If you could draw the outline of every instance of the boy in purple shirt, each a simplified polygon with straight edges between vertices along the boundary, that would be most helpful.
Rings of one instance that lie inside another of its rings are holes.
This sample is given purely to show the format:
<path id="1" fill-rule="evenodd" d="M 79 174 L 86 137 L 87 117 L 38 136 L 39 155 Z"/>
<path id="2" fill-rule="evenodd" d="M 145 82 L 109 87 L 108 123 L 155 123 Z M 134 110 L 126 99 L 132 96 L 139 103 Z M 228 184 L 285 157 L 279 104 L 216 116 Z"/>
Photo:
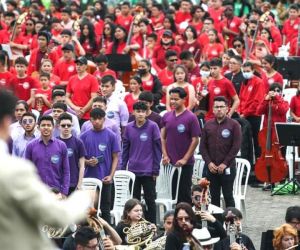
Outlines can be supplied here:
<path id="1" fill-rule="evenodd" d="M 176 87 L 169 91 L 170 97 L 170 104 L 175 110 L 168 112 L 163 116 L 162 121 L 161 137 L 162 139 L 163 164 L 167 164 L 171 163 L 174 167 L 182 167 L 182 172 L 179 187 L 178 202 L 187 202 L 191 204 L 191 194 L 192 178 L 194 159 L 193 155 L 199 141 L 200 131 L 200 127 L 196 116 L 190 111 L 185 108 L 185 99 L 187 95 L 184 89 L 180 87 Z"/>
<path id="2" fill-rule="evenodd" d="M 58 196 L 61 196 L 63 198 L 68 194 L 70 183 L 70 172 L 68 156 L 67 148 L 64 142 L 52 137 L 52 134 L 54 126 L 54 119 L 50 116 L 41 116 L 38 123 L 41 135 L 40 137 L 30 142 L 27 146 L 25 153 L 25 158 L 31 160 L 36 166 L 40 177 L 42 181 L 50 187 L 58 191 Z"/>
<path id="3" fill-rule="evenodd" d="M 69 163 L 70 167 L 70 182 L 69 195 L 76 189 L 80 189 L 81 188 L 84 171 L 85 157 L 86 153 L 84 145 L 82 141 L 76 137 L 72 135 L 72 116 L 66 113 L 62 113 L 58 119 L 58 123 L 60 131 L 60 135 L 58 138 L 66 144 L 68 152 Z"/>
<path id="4" fill-rule="evenodd" d="M 141 187 L 143 187 L 147 208 L 146 219 L 152 223 L 156 223 L 156 203 L 155 205 L 156 191 L 155 186 L 156 182 L 156 178 L 159 174 L 159 170 L 162 153 L 161 148 L 160 132 L 156 123 L 147 119 L 146 120 L 147 110 L 147 105 L 142 102 L 136 102 L 133 106 L 135 121 L 129 123 L 125 129 L 123 142 L 122 165 L 122 169 L 126 169 L 128 162 L 128 170 L 134 173 L 136 177 L 134 186 L 133 197 L 140 200 L 141 196 Z"/>
<path id="5" fill-rule="evenodd" d="M 109 129 L 103 126 L 105 119 L 105 111 L 98 108 L 94 108 L 90 113 L 90 119 L 94 128 L 83 133 L 80 137 L 84 144 L 86 148 L 86 157 L 85 164 L 86 168 L 84 177 L 88 177 L 97 178 L 103 182 L 103 185 L 101 195 L 101 202 L 100 207 L 102 212 L 102 216 L 109 224 L 110 222 L 111 191 L 112 185 L 112 181 L 118 162 L 118 154 L 120 150 L 119 144 L 116 135 Z"/>

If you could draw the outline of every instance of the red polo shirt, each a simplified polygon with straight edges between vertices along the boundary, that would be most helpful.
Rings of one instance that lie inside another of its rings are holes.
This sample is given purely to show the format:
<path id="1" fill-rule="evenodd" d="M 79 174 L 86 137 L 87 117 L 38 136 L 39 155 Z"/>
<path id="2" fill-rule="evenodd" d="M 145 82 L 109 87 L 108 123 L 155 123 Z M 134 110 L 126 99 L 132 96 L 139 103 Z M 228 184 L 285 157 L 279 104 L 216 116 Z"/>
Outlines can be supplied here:
<path id="1" fill-rule="evenodd" d="M 53 73 L 59 77 L 61 81 L 67 81 L 71 78 L 69 77 L 76 75 L 76 65 L 74 61 L 75 60 L 67 61 L 63 60 L 65 59 L 60 59 L 56 64 L 54 68 Z"/>

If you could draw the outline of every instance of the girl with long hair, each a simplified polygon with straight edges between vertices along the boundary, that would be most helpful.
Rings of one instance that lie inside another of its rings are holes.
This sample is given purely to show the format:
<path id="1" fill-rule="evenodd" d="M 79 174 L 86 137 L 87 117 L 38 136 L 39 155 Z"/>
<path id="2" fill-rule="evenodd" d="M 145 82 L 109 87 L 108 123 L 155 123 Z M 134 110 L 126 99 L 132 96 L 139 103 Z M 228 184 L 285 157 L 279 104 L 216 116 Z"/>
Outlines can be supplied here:
<path id="1" fill-rule="evenodd" d="M 214 29 L 212 29 L 208 31 L 209 44 L 208 42 L 208 44 L 204 46 L 202 54 L 202 61 L 209 61 L 214 58 L 221 58 L 224 52 L 224 47 L 220 40 L 218 36 L 218 32 Z"/>
<path id="2" fill-rule="evenodd" d="M 98 54 L 99 42 L 96 37 L 94 25 L 90 22 L 88 21 L 84 21 L 80 26 L 80 35 L 79 39 L 80 43 L 84 49 L 86 53 L 86 57 L 90 60 L 92 60 L 92 58 Z"/>

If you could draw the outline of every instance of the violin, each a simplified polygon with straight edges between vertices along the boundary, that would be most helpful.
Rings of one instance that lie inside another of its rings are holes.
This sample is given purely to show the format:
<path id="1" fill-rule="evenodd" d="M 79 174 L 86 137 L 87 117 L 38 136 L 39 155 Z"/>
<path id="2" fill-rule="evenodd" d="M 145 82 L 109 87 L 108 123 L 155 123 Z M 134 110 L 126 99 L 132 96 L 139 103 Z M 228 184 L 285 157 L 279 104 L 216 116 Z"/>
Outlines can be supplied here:
<path id="1" fill-rule="evenodd" d="M 267 127 L 262 129 L 259 133 L 258 138 L 259 144 L 261 148 L 261 155 L 256 162 L 255 167 L 255 173 L 256 177 L 259 181 L 264 182 L 273 183 L 281 181 L 287 176 L 288 170 L 287 164 L 284 158 L 283 158 L 280 150 L 278 141 L 276 137 L 275 133 L 272 133 L 272 106 L 273 100 L 269 100 L 268 117 Z"/>
<path id="2" fill-rule="evenodd" d="M 209 182 L 206 178 L 202 178 L 199 182 L 199 186 L 200 185 L 202 189 L 201 200 L 201 211 L 199 212 L 204 211 L 204 212 L 208 211 L 209 199 L 209 190 L 210 180 Z M 202 228 L 206 227 L 207 229 L 207 222 L 206 220 L 202 220 Z M 195 211 L 195 214 L 198 215 L 198 212 L 200 211 Z"/>

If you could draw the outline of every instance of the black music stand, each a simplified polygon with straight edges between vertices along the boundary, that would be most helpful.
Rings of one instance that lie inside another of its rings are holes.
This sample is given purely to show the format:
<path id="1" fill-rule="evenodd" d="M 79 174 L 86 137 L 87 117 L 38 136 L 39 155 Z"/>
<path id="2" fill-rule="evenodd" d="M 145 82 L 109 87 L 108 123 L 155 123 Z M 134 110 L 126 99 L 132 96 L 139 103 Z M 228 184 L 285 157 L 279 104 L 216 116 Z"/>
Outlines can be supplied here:
<path id="1" fill-rule="evenodd" d="M 289 57 L 285 59 L 286 58 L 281 57 L 277 57 L 277 69 L 279 73 L 281 73 L 284 79 L 288 79 L 289 81 L 294 80 L 300 80 L 300 70 L 299 72 L 300 64 L 300 57 Z"/>
<path id="2" fill-rule="evenodd" d="M 300 184 L 297 180 L 295 174 L 295 170 L 294 166 L 295 160 L 295 150 L 296 146 L 300 146 L 300 125 L 295 123 L 275 123 L 276 131 L 279 142 L 280 145 L 287 146 L 291 146 L 293 147 L 293 151 L 292 156 L 293 156 L 292 160 L 293 164 L 293 178 L 292 178 L 280 188 L 270 195 L 272 196 L 276 194 L 288 185 L 288 184 L 293 183 L 293 185 L 292 194 L 296 194 L 296 188 L 295 190 L 296 185 L 299 189 L 300 188 Z"/>

